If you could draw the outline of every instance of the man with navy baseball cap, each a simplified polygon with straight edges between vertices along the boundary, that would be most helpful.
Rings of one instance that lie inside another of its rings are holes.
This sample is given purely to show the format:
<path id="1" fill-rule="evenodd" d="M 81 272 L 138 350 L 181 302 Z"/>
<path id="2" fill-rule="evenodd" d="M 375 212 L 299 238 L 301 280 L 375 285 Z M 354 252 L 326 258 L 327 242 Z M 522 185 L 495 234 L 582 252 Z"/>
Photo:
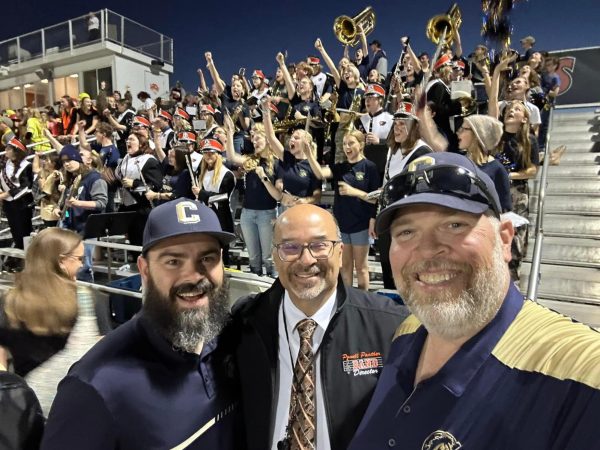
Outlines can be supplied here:
<path id="1" fill-rule="evenodd" d="M 399 327 L 369 406 L 349 448 L 353 450 L 371 448 L 435 449 L 565 449 L 600 448 L 598 421 L 600 414 L 600 335 L 595 331 L 523 297 L 511 281 L 508 266 L 513 225 L 500 217 L 499 202 L 492 181 L 464 156 L 447 153 L 430 153 L 414 160 L 384 187 L 384 208 L 376 220 L 377 233 L 391 233 L 390 261 L 397 289 L 412 313 Z"/>
<path id="2" fill-rule="evenodd" d="M 57 396 L 50 412 L 42 449 L 87 449 L 206 448 L 235 449 L 244 448 L 238 429 L 237 386 L 231 355 L 234 342 L 233 330 L 227 324 L 229 320 L 228 289 L 222 259 L 222 248 L 236 238 L 233 234 L 222 231 L 216 213 L 199 202 L 183 198 L 159 205 L 150 212 L 144 233 L 142 254 L 137 260 L 143 286 L 143 307 L 139 314 L 104 338 L 73 366 L 59 387 Z"/>

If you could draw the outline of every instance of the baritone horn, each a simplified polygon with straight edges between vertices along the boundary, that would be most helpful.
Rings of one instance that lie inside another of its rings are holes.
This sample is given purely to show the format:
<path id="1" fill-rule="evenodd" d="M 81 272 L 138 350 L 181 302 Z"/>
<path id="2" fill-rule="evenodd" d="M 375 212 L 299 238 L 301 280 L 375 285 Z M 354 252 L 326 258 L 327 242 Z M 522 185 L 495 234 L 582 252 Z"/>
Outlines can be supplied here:
<path id="1" fill-rule="evenodd" d="M 455 4 L 446 12 L 448 13 L 434 16 L 428 21 L 426 29 L 426 35 L 434 44 L 438 44 L 443 35 L 444 29 L 446 31 L 443 43 L 450 46 L 454 40 L 462 22 L 462 14 L 457 4 Z"/>
<path id="2" fill-rule="evenodd" d="M 376 18 L 372 7 L 369 6 L 353 18 L 343 15 L 336 18 L 333 25 L 333 30 L 336 37 L 339 41 L 346 45 L 355 46 L 359 40 L 358 26 L 360 25 L 366 35 L 372 32 L 375 26 Z"/>

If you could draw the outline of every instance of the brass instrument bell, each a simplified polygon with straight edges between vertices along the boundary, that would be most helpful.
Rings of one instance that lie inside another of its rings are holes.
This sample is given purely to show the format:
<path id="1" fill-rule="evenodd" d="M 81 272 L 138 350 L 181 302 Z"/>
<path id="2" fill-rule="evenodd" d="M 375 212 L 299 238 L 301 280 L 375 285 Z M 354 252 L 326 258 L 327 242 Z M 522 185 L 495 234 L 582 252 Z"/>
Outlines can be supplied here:
<path id="1" fill-rule="evenodd" d="M 359 41 L 358 25 L 360 25 L 366 35 L 372 32 L 375 26 L 376 21 L 376 17 L 372 7 L 369 6 L 353 18 L 343 15 L 336 18 L 333 25 L 333 30 L 336 37 L 339 41 L 346 45 L 355 46 Z"/>
<path id="2" fill-rule="evenodd" d="M 434 44 L 438 44 L 443 33 L 444 29 L 446 29 L 446 34 L 443 44 L 450 45 L 454 40 L 462 22 L 462 14 L 457 4 L 455 4 L 446 12 L 448 13 L 434 16 L 428 21 L 426 29 L 426 35 Z"/>

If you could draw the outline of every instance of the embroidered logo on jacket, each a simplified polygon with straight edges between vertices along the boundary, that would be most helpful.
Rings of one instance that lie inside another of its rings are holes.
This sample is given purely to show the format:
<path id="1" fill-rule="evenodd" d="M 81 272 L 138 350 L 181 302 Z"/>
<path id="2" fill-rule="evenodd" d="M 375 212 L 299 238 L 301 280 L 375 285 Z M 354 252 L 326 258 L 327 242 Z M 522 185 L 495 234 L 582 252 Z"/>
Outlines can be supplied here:
<path id="1" fill-rule="evenodd" d="M 383 359 L 380 352 L 358 352 L 351 354 L 344 353 L 342 356 L 343 369 L 345 373 L 355 376 L 360 376 L 378 374 L 383 367 Z"/>
<path id="2" fill-rule="evenodd" d="M 446 431 L 437 430 L 429 435 L 424 441 L 422 446 L 422 450 L 457 450 L 461 448 L 462 444 L 450 433 Z"/>

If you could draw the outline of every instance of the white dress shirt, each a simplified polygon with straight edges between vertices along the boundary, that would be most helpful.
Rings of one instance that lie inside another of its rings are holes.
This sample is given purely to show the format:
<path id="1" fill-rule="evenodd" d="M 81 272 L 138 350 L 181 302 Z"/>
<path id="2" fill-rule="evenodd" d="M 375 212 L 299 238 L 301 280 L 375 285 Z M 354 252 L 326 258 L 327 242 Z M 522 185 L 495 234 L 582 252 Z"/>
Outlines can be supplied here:
<path id="1" fill-rule="evenodd" d="M 308 317 L 294 305 L 286 290 L 279 312 L 278 324 L 279 336 L 279 352 L 277 402 L 274 432 L 271 446 L 273 450 L 277 450 L 277 443 L 285 437 L 289 416 L 291 389 L 293 377 L 293 369 L 300 347 L 300 338 L 296 326 L 302 320 Z M 331 450 L 321 379 L 321 371 L 320 364 L 321 356 L 318 350 L 328 325 L 335 311 L 337 289 L 318 311 L 311 317 L 317 324 L 312 341 L 313 352 L 318 352 L 314 363 L 316 370 L 316 450 Z M 289 343 L 285 332 L 284 317 L 286 319 Z M 290 353 L 294 359 L 293 364 L 290 358 Z"/>

